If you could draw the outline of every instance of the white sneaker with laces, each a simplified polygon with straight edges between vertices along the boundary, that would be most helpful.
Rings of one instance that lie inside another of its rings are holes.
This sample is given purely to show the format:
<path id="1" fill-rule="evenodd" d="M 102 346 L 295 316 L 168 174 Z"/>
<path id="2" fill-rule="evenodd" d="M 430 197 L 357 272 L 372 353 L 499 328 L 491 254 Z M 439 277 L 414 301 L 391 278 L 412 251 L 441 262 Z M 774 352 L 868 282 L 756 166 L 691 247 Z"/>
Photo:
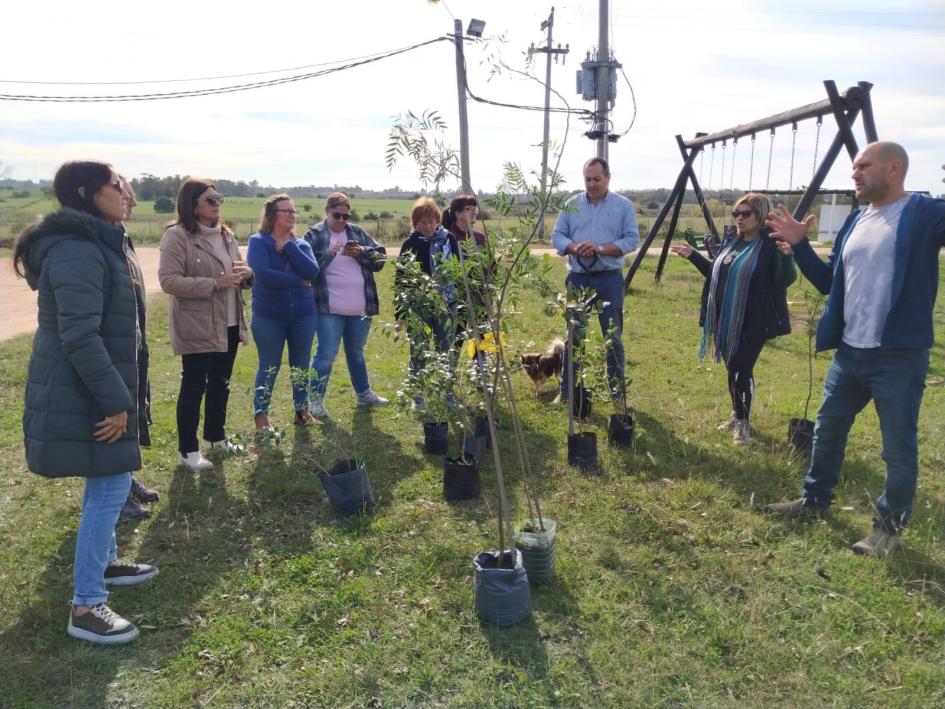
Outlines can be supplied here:
<path id="1" fill-rule="evenodd" d="M 115 613 L 104 602 L 90 607 L 82 616 L 77 614 L 74 605 L 71 611 L 67 631 L 70 636 L 98 644 L 110 645 L 127 643 L 139 637 L 139 630 L 129 621 Z"/>
<path id="2" fill-rule="evenodd" d="M 362 393 L 356 394 L 357 406 L 385 406 L 389 404 L 389 400 L 378 395 L 369 388 L 366 392 Z"/>
<path id="3" fill-rule="evenodd" d="M 185 454 L 179 454 L 179 464 L 193 471 L 206 471 L 214 468 L 214 464 L 203 456 L 199 451 L 195 451 Z"/>

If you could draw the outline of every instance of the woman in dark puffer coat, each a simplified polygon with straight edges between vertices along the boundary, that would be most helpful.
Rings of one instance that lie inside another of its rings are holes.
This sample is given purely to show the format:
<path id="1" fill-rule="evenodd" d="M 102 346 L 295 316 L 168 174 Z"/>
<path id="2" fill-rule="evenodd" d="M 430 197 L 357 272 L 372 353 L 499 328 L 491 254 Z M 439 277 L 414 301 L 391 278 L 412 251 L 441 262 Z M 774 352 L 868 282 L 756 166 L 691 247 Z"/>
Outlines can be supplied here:
<path id="1" fill-rule="evenodd" d="M 141 468 L 137 411 L 137 354 L 140 337 L 136 303 L 128 262 L 126 236 L 119 225 L 125 212 L 119 175 L 108 164 L 97 162 L 68 162 L 56 172 L 53 192 L 63 208 L 20 235 L 14 250 L 14 268 L 38 294 L 38 326 L 29 363 L 23 423 L 28 469 L 46 477 L 86 477 L 81 520 L 76 541 L 73 602 L 68 625 L 69 635 L 100 644 L 127 643 L 139 635 L 136 627 L 107 607 L 107 585 L 132 585 L 155 577 L 156 567 L 118 561 L 114 529 L 131 483 L 131 471 Z"/>

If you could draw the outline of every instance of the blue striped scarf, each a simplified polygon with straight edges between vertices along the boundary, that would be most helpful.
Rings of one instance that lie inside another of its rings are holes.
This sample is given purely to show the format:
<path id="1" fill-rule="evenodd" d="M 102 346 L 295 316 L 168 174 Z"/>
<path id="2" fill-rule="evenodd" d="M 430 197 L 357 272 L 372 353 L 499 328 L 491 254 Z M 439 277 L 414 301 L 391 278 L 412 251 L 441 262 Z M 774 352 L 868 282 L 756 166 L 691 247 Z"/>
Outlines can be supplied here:
<path id="1" fill-rule="evenodd" d="M 761 250 L 761 237 L 757 236 L 748 246 L 738 252 L 737 248 L 742 239 L 736 239 L 726 244 L 714 262 L 709 286 L 705 318 L 698 356 L 700 362 L 704 360 L 710 339 L 713 343 L 715 361 L 719 362 L 724 358 L 727 365 L 737 350 L 741 337 L 750 281 L 756 267 Z M 729 259 L 730 263 L 720 308 L 716 298 L 716 294 L 721 267 L 725 259 Z"/>

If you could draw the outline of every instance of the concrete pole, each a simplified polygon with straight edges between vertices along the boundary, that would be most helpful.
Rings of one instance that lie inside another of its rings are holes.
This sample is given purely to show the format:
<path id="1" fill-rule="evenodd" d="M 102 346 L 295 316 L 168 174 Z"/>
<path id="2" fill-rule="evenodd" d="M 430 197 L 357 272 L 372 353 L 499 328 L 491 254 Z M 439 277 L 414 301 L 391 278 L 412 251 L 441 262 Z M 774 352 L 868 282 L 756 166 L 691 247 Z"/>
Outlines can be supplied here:
<path id="1" fill-rule="evenodd" d="M 548 158 L 550 134 L 550 112 L 551 78 L 552 36 L 554 17 L 554 8 L 552 6 L 547 22 L 546 63 L 543 132 L 541 178 L 541 194 L 546 195 L 548 184 Z M 545 217 L 541 214 L 538 233 L 538 239 L 544 242 L 545 234 Z M 547 196 L 545 200 L 547 204 Z"/>
<path id="2" fill-rule="evenodd" d="M 610 68 L 606 66 L 599 66 L 597 70 L 597 84 L 596 129 L 603 132 L 597 143 L 597 157 L 608 159 L 609 108 L 608 100 L 610 77 Z M 606 62 L 610 60 L 609 35 L 609 0 L 599 0 L 599 27 L 598 62 Z"/>
<path id="3" fill-rule="evenodd" d="M 466 82 L 466 78 L 463 43 L 464 39 L 462 21 L 454 18 L 454 32 L 456 57 L 460 142 L 461 193 L 468 194 L 473 194 L 471 183 L 470 172 Z"/>

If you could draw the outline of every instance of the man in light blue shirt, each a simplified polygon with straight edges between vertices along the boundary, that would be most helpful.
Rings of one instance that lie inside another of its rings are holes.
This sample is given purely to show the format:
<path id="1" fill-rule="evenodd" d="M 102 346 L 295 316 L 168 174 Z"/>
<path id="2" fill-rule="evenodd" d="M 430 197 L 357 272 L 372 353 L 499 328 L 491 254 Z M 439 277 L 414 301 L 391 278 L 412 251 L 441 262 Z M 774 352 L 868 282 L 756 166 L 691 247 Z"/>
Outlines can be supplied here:
<path id="1" fill-rule="evenodd" d="M 610 169 L 606 159 L 594 157 L 586 162 L 583 169 L 585 192 L 571 198 L 558 218 L 552 236 L 552 243 L 560 255 L 568 255 L 568 273 L 565 284 L 568 289 L 591 288 L 607 304 L 599 314 L 600 327 L 605 336 L 612 332 L 607 361 L 608 376 L 612 395 L 622 404 L 625 399 L 625 358 L 622 340 L 624 289 L 622 269 L 625 255 L 637 249 L 640 238 L 633 202 L 621 195 L 609 192 Z M 573 374 L 566 355 L 560 392 L 554 403 L 566 402 L 569 383 Z"/>

